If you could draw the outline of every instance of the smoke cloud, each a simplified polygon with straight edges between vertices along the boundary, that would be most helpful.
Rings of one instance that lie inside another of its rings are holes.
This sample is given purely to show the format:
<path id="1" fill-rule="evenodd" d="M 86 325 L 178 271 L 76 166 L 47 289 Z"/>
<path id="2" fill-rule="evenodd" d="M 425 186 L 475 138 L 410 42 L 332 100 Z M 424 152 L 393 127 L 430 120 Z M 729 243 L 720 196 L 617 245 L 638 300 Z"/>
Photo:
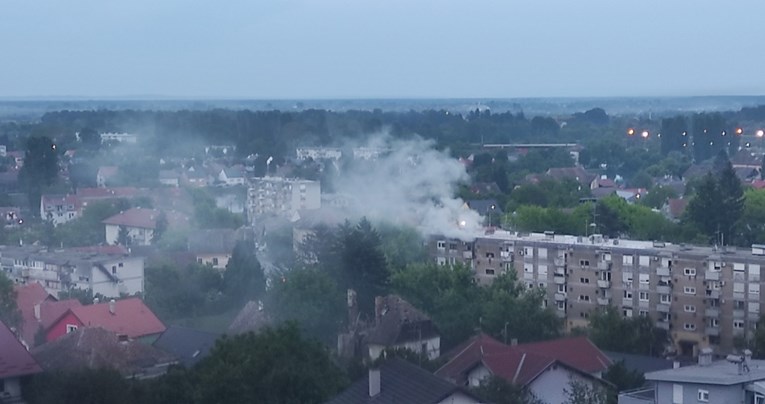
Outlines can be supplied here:
<path id="1" fill-rule="evenodd" d="M 353 217 L 365 216 L 373 221 L 382 221 L 411 226 L 419 230 L 424 236 L 439 235 L 468 241 L 473 239 L 482 232 L 482 218 L 480 214 L 464 207 L 464 201 L 454 197 L 456 187 L 459 182 L 468 180 L 468 175 L 463 165 L 444 151 L 437 150 L 433 141 L 417 137 L 405 140 L 395 139 L 385 133 L 369 137 L 365 143 L 351 146 L 385 151 L 375 159 L 367 160 L 357 158 L 344 168 L 333 182 L 336 193 L 347 197 L 349 204 L 346 212 Z M 346 144 L 344 150 L 350 149 Z"/>

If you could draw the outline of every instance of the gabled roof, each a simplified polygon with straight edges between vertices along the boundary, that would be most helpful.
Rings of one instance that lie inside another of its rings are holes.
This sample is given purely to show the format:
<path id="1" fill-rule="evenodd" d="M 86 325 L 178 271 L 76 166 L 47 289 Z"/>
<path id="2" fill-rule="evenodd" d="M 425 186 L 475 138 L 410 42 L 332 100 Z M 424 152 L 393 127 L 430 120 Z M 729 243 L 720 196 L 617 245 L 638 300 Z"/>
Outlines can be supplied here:
<path id="1" fill-rule="evenodd" d="M 640 355 L 616 352 L 605 351 L 606 355 L 611 359 L 613 363 L 623 361 L 625 367 L 629 370 L 636 371 L 640 373 L 644 373 L 673 368 L 673 361 L 661 358 L 653 357 L 645 355 Z"/>
<path id="2" fill-rule="evenodd" d="M 453 394 L 458 393 L 473 399 L 476 403 L 481 401 L 469 392 L 414 365 L 397 358 L 384 362 L 380 367 L 380 393 L 373 397 L 369 397 L 369 381 L 368 375 L 355 382 L 348 388 L 327 402 L 327 404 L 359 404 L 363 403 L 386 404 L 396 404 L 409 403 L 424 404 L 439 403 Z"/>
<path id="3" fill-rule="evenodd" d="M 605 371 L 612 362 L 609 358 L 585 337 L 565 338 L 554 340 L 510 346 L 503 344 L 484 334 L 479 334 L 451 351 L 446 356 L 450 360 L 436 371 L 436 375 L 460 384 L 465 384 L 468 373 L 479 365 L 483 365 L 494 374 L 512 383 L 524 385 L 535 379 L 543 370 L 556 363 L 561 364 L 583 374 L 590 374 Z"/>
<path id="4" fill-rule="evenodd" d="M 370 332 L 366 342 L 385 346 L 391 346 L 407 342 L 427 339 L 440 335 L 438 330 L 428 316 L 397 295 L 390 295 L 383 297 L 378 297 L 375 302 L 376 320 L 376 325 Z"/>
<path id="5" fill-rule="evenodd" d="M 5 378 L 23 376 L 38 373 L 42 371 L 41 367 L 38 364 L 12 332 L 4 323 L 0 322 L 0 380 Z"/>
<path id="6" fill-rule="evenodd" d="M 95 328 L 82 328 L 74 332 L 69 333 L 54 341 L 49 342 L 32 350 L 32 354 L 45 370 L 70 370 L 86 368 L 92 369 L 113 368 L 125 376 L 136 376 L 154 372 L 155 367 L 166 365 L 176 362 L 175 356 L 150 345 L 135 341 L 121 341 L 116 333 L 108 331 L 102 328 Z"/>
<path id="7" fill-rule="evenodd" d="M 558 181 L 561 181 L 565 179 L 571 179 L 576 181 L 583 185 L 589 186 L 589 185 L 596 175 L 588 172 L 583 168 L 579 166 L 571 167 L 550 168 L 546 173 L 547 176 Z"/>
<path id="8" fill-rule="evenodd" d="M 668 211 L 671 218 L 677 219 L 681 217 L 685 210 L 688 204 L 689 199 L 677 198 L 670 198 L 667 202 L 668 207 Z"/>
<path id="9" fill-rule="evenodd" d="M 218 334 L 177 326 L 169 326 L 159 337 L 153 344 L 153 346 L 173 355 L 181 361 L 185 366 L 192 366 L 201 359 L 206 357 L 220 335 Z"/>
<path id="10" fill-rule="evenodd" d="M 190 233 L 188 237 L 188 250 L 193 253 L 200 254 L 231 254 L 236 244 L 237 238 L 236 230 L 231 229 L 209 229 L 205 230 L 200 230 Z"/>
<path id="11" fill-rule="evenodd" d="M 481 199 L 467 200 L 466 203 L 469 208 L 477 212 L 481 215 L 486 215 L 490 213 L 502 214 L 503 213 L 502 209 L 500 205 L 495 199 L 491 198 L 489 199 Z"/>
<path id="12" fill-rule="evenodd" d="M 49 300 L 56 300 L 39 283 L 35 282 L 24 285 L 16 285 L 14 289 L 16 293 L 16 303 L 17 307 L 21 313 L 22 320 L 21 329 L 21 334 L 22 338 L 27 345 L 33 344 L 35 334 L 39 327 L 37 318 L 35 316 L 35 306 Z"/>
<path id="13" fill-rule="evenodd" d="M 156 228 L 156 222 L 159 215 L 159 212 L 153 209 L 132 208 L 130 209 L 105 219 L 102 223 L 109 225 L 114 225 L 150 229 Z"/>
<path id="14" fill-rule="evenodd" d="M 257 332 L 271 324 L 271 320 L 262 308 L 262 304 L 257 301 L 249 301 L 238 313 L 228 328 L 228 332 L 232 334 L 239 334 L 249 332 Z"/>
<path id="15" fill-rule="evenodd" d="M 81 207 L 81 202 L 79 198 L 75 195 L 70 195 L 42 195 L 41 199 L 42 207 L 45 208 L 46 206 L 57 205 L 62 205 L 69 209 L 68 207 L 72 206 L 74 210 L 79 210 Z"/>
<path id="16" fill-rule="evenodd" d="M 71 309 L 82 306 L 78 299 L 68 299 L 61 301 L 47 301 L 41 304 L 41 317 L 39 323 L 40 326 L 45 330 L 51 326 L 65 313 Z"/>
<path id="17" fill-rule="evenodd" d="M 109 310 L 110 302 L 107 302 L 84 306 L 73 307 L 59 317 L 53 324 L 61 320 L 70 311 L 86 327 L 101 327 L 107 330 L 121 335 L 125 335 L 132 339 L 161 333 L 165 331 L 166 327 L 144 303 L 140 298 L 135 297 L 115 301 L 115 310 L 113 315 Z"/>

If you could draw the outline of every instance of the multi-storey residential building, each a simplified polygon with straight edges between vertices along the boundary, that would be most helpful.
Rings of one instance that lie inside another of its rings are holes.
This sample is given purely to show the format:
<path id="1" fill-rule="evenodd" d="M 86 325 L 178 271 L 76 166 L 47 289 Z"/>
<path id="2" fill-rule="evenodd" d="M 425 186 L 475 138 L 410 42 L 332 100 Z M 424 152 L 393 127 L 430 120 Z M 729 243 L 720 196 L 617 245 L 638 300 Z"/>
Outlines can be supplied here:
<path id="1" fill-rule="evenodd" d="M 546 304 L 553 307 L 569 329 L 587 325 L 592 311 L 599 307 L 616 306 L 626 318 L 645 314 L 655 320 L 656 326 L 668 330 L 680 355 L 695 355 L 701 347 L 715 347 L 720 352 L 731 352 L 735 341 L 751 336 L 765 300 L 760 292 L 763 282 L 760 271 L 765 265 L 765 246 L 755 245 L 749 250 L 679 245 L 667 243 L 605 238 L 599 235 L 584 237 L 555 234 L 551 232 L 529 234 L 499 231 L 481 236 L 470 242 L 433 238 L 430 243 L 430 253 L 439 264 L 462 263 L 472 268 L 478 281 L 486 284 L 502 272 L 515 271 L 519 280 L 530 288 L 539 287 L 547 292 Z"/>
<path id="2" fill-rule="evenodd" d="M 15 282 L 21 284 L 36 282 L 41 284 L 48 292 L 57 297 L 59 291 L 65 291 L 71 289 L 91 290 L 95 294 L 99 294 L 109 297 L 119 297 L 124 294 L 132 295 L 144 291 L 144 258 L 122 254 L 104 254 L 66 250 L 49 250 L 35 246 L 14 247 L 10 246 L 0 246 L 0 266 L 7 276 Z"/>
<path id="3" fill-rule="evenodd" d="M 280 177 L 261 177 L 251 181 L 247 196 L 247 211 L 249 220 L 252 221 L 257 217 L 265 214 L 285 216 L 289 216 L 300 210 L 312 210 L 321 208 L 321 191 L 320 182 L 300 179 L 291 179 Z"/>
<path id="4" fill-rule="evenodd" d="M 316 160 L 331 160 L 338 161 L 342 156 L 342 151 L 340 148 L 318 147 L 306 147 L 302 148 L 297 148 L 296 151 L 297 159 L 302 161 L 303 160 L 311 159 Z"/>

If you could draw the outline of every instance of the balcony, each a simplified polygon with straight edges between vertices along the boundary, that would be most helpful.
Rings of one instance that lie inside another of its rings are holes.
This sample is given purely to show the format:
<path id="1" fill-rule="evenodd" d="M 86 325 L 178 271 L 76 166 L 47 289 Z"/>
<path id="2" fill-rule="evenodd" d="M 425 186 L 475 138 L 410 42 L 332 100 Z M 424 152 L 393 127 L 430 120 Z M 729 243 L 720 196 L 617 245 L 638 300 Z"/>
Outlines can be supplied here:
<path id="1" fill-rule="evenodd" d="M 656 292 L 660 294 L 671 294 L 671 286 L 665 285 L 659 285 L 657 286 L 656 287 Z"/>
<path id="2" fill-rule="evenodd" d="M 598 280 L 597 282 L 597 286 L 600 288 L 610 288 L 610 281 L 606 280 Z"/>
<path id="3" fill-rule="evenodd" d="M 565 276 L 565 268 L 555 268 L 554 273 L 556 275 L 561 276 Z"/>
<path id="4" fill-rule="evenodd" d="M 756 312 L 747 312 L 747 319 L 751 321 L 756 322 L 758 321 L 760 317 L 760 313 Z"/>
<path id="5" fill-rule="evenodd" d="M 659 303 L 656 305 L 656 309 L 658 312 L 669 313 L 670 309 L 670 305 L 669 304 L 665 304 Z"/>
<path id="6" fill-rule="evenodd" d="M 733 318 L 738 319 L 743 319 L 745 316 L 745 311 L 742 309 L 737 309 L 733 310 Z"/>
<path id="7" fill-rule="evenodd" d="M 600 270 L 611 270 L 612 264 L 609 262 L 603 261 L 599 261 L 597 265 L 597 268 Z"/>
<path id="8" fill-rule="evenodd" d="M 597 302 L 599 305 L 606 306 L 610 305 L 610 299 L 608 298 L 597 298 Z"/>
<path id="9" fill-rule="evenodd" d="M 720 314 L 720 310 L 717 308 L 706 308 L 705 311 L 705 316 L 707 317 L 718 318 Z"/>
<path id="10" fill-rule="evenodd" d="M 561 276 L 554 276 L 553 279 L 555 284 L 561 285 L 566 283 L 566 281 L 565 277 Z"/>
<path id="11" fill-rule="evenodd" d="M 716 281 L 720 279 L 720 272 L 718 271 L 706 271 L 705 275 L 705 279 L 707 280 L 711 280 Z"/>
<path id="12" fill-rule="evenodd" d="M 558 301 L 565 301 L 566 299 L 566 293 L 558 292 L 556 292 L 554 296 L 555 300 Z"/>
<path id="13" fill-rule="evenodd" d="M 472 259 L 472 252 L 470 251 L 464 251 L 462 254 L 463 259 Z"/>
<path id="14" fill-rule="evenodd" d="M 622 305 L 625 306 L 632 307 L 633 305 L 633 298 L 623 298 L 622 301 Z"/>
<path id="15" fill-rule="evenodd" d="M 659 276 L 670 276 L 670 270 L 668 267 L 661 266 L 656 268 L 656 273 Z"/>
<path id="16" fill-rule="evenodd" d="M 719 336 L 720 334 L 720 328 L 718 327 L 706 327 L 705 330 L 705 334 L 709 336 Z"/>
<path id="17" fill-rule="evenodd" d="M 563 258 L 555 258 L 554 260 L 554 264 L 557 266 L 564 266 L 565 264 L 565 259 Z"/>
<path id="18" fill-rule="evenodd" d="M 719 289 L 712 290 L 708 289 L 706 291 L 706 297 L 712 299 L 719 299 L 720 295 L 720 293 Z"/>
<path id="19" fill-rule="evenodd" d="M 667 321 L 658 320 L 655 324 L 657 328 L 665 330 L 669 330 L 670 323 Z"/>
<path id="20" fill-rule="evenodd" d="M 736 300 L 744 300 L 745 298 L 745 293 L 741 292 L 734 292 L 733 295 L 733 299 Z"/>

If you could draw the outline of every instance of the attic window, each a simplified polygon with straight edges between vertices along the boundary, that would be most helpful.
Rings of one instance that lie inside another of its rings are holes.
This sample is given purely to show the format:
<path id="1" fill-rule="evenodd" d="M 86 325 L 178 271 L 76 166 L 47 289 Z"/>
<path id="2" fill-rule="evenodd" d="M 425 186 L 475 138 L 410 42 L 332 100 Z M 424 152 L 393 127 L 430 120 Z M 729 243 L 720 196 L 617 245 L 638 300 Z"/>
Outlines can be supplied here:
<path id="1" fill-rule="evenodd" d="M 125 334 L 118 334 L 118 341 L 121 342 L 128 342 L 128 336 Z"/>

